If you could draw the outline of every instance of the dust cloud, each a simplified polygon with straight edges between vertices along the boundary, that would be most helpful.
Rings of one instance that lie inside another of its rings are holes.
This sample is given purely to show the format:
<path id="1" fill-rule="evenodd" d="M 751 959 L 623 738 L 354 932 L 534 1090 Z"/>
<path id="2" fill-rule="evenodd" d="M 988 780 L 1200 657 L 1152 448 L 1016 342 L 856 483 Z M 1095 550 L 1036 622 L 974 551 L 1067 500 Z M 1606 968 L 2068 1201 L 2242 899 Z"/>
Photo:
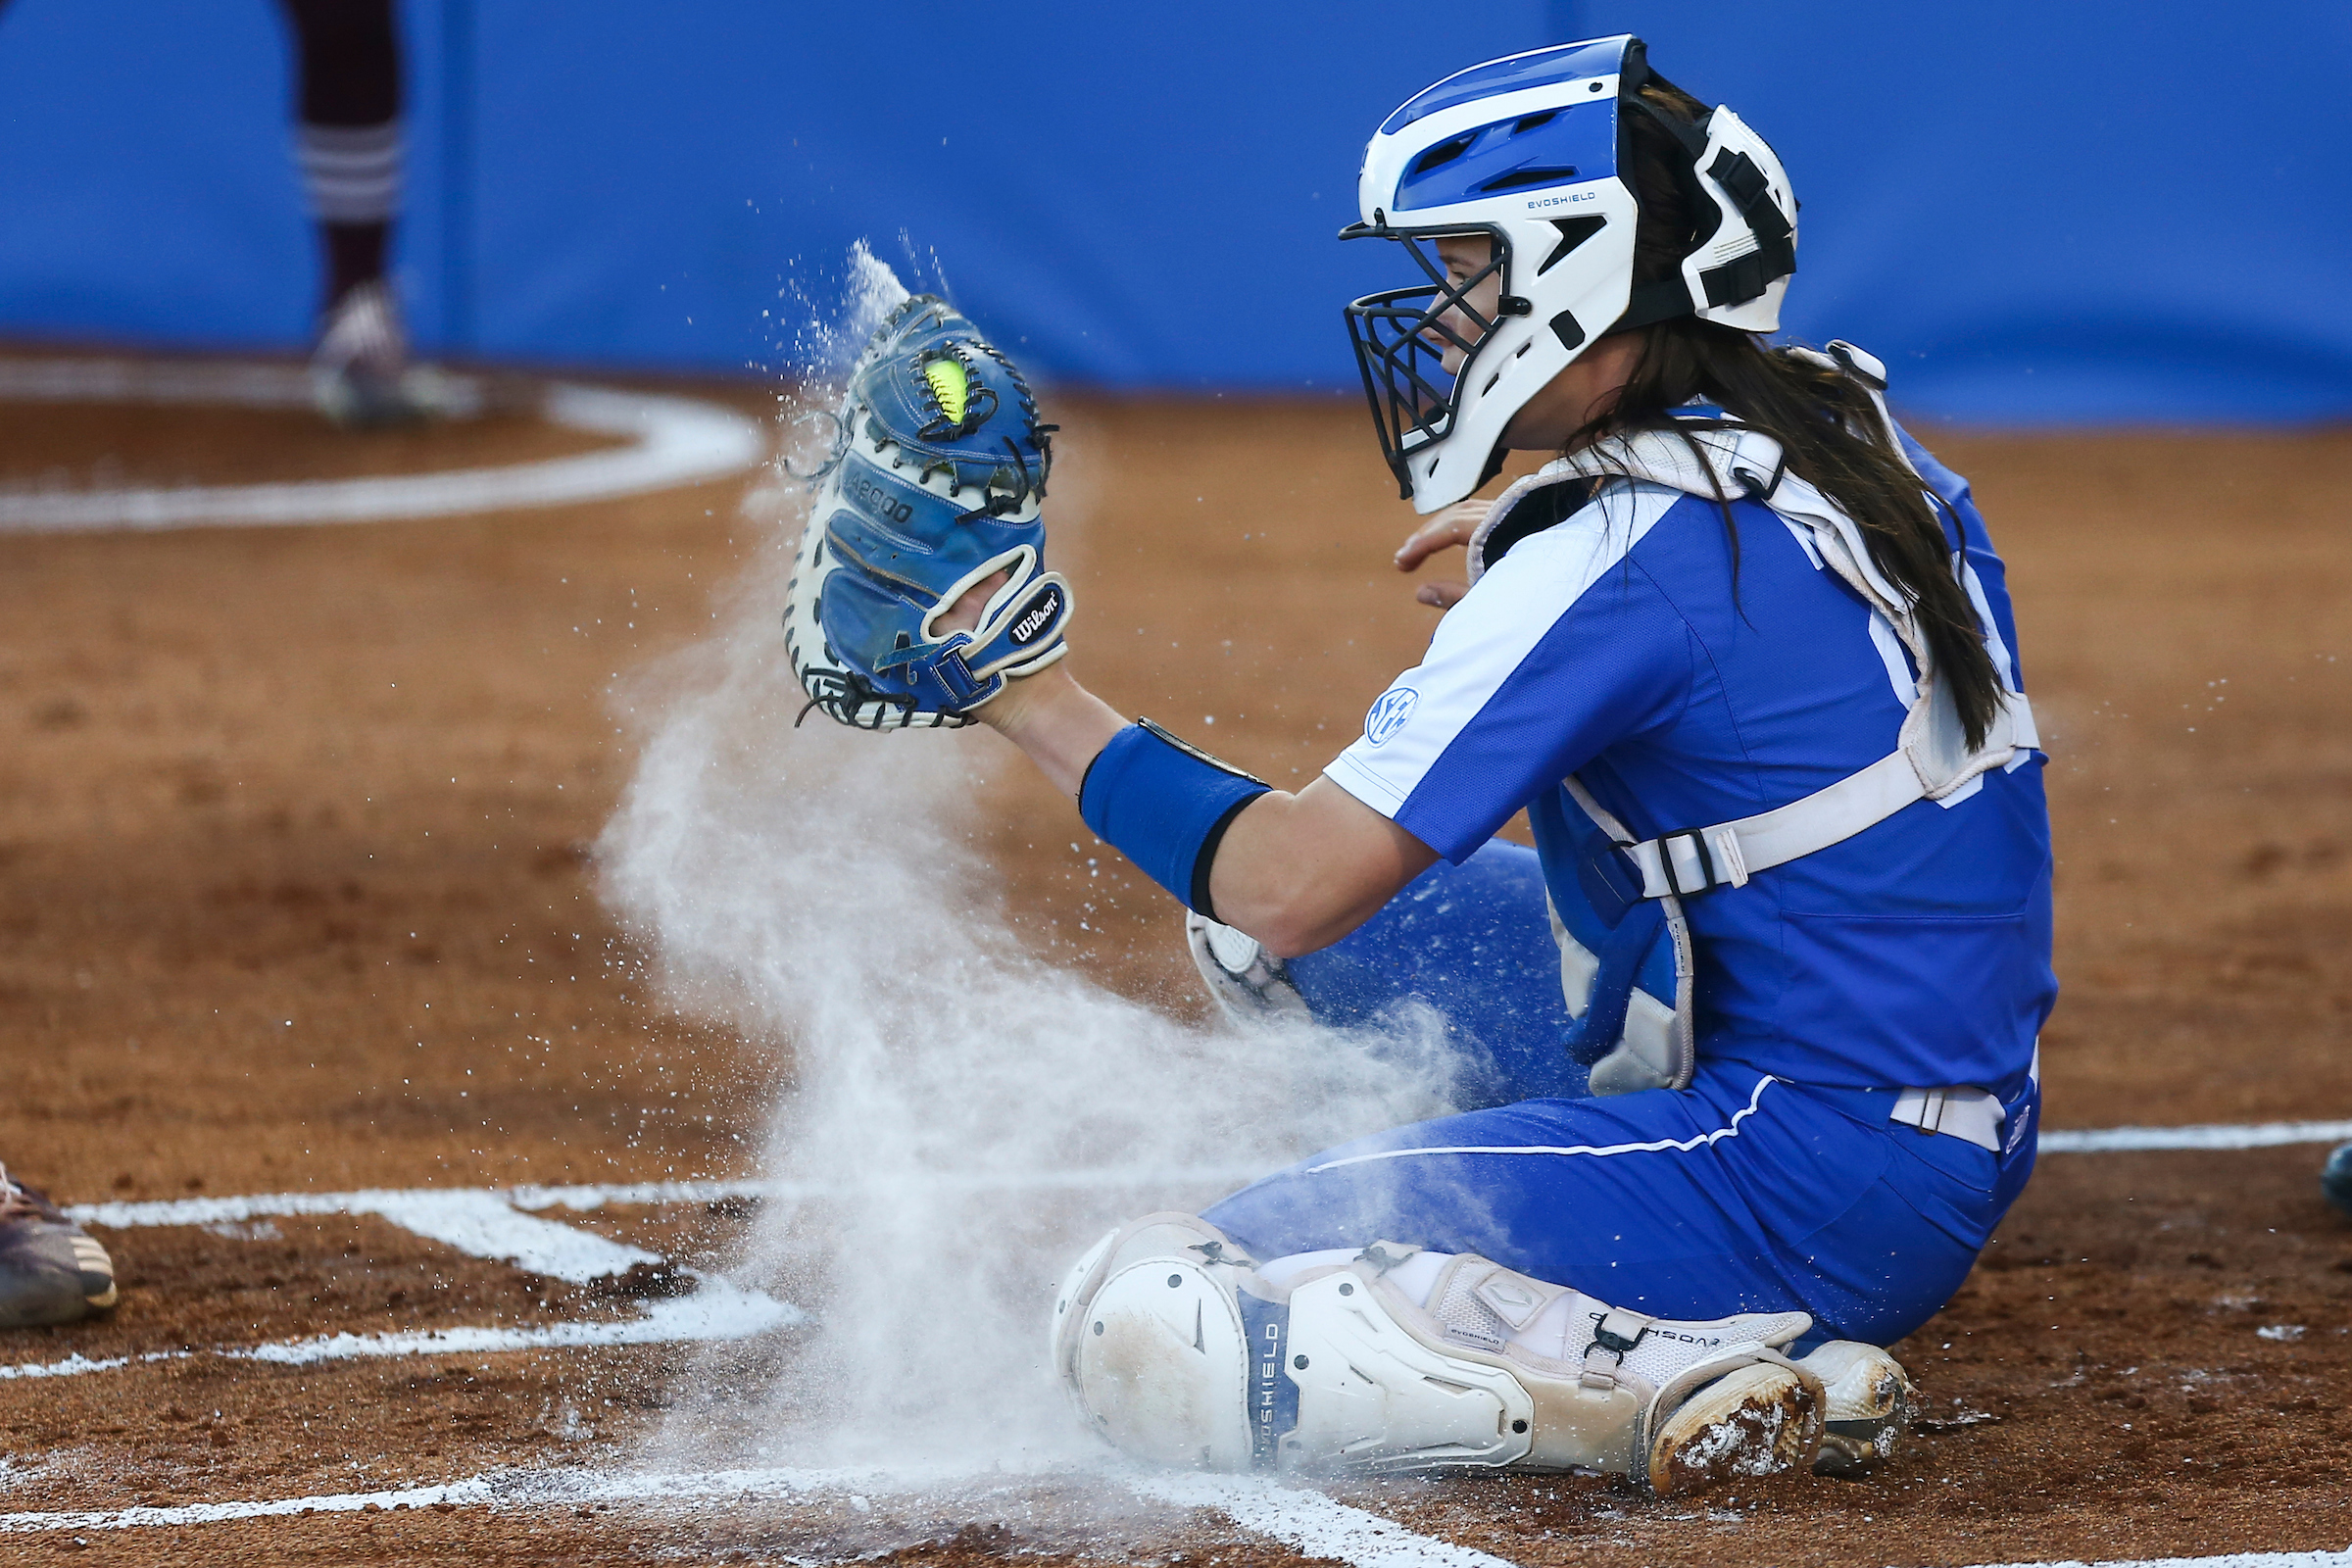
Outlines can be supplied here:
<path id="1" fill-rule="evenodd" d="M 658 1458 L 687 1465 L 887 1465 L 911 1473 L 1058 1463 L 1102 1452 L 1077 1424 L 1047 1366 L 1046 1327 L 1054 1278 L 1086 1244 L 1120 1219 L 1164 1207 L 1198 1207 L 1261 1172 L 1342 1138 L 1445 1109 L 1443 1055 L 1432 1039 L 1346 1037 L 1304 1026 L 1240 1031 L 1185 1026 L 1024 952 L 1000 909 L 971 835 L 997 768 L 1028 764 L 981 730 L 878 734 L 794 721 L 805 701 L 786 663 L 778 617 L 808 487 L 781 478 L 747 504 L 761 540 L 749 571 L 721 597 L 710 638 L 634 676 L 621 701 L 643 746 L 633 779 L 600 845 L 606 896 L 652 957 L 670 1003 L 773 1046 L 792 1085 L 773 1109 L 761 1172 L 825 1187 L 821 1200 L 763 1204 L 739 1274 L 807 1307 L 815 1321 L 764 1361 L 714 1349 L 683 1381 Z M 859 248 L 841 304 L 810 317 L 798 357 L 822 372 L 781 414 L 793 470 L 822 464 L 830 438 L 841 369 L 905 291 L 889 269 Z M 1047 521 L 1063 542 L 1085 529 L 1082 485 L 1057 486 Z"/>

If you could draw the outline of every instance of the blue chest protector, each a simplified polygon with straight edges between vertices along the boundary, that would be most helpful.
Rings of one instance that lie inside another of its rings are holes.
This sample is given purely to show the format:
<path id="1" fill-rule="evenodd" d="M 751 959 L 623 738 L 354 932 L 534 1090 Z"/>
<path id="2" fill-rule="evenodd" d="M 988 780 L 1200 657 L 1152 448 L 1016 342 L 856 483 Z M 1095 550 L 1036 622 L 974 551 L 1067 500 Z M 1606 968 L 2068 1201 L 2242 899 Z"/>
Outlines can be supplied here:
<path id="1" fill-rule="evenodd" d="M 1590 1067 L 1592 1093 L 1605 1095 L 1689 1085 L 1696 1060 L 1693 993 L 1697 969 L 1683 899 L 1745 884 L 1752 875 L 1852 838 L 1920 800 L 1940 800 L 2039 744 L 2029 706 L 2003 666 L 2001 704 L 1983 742 L 1972 749 L 1906 597 L 1878 571 L 1856 524 L 1815 487 L 1788 473 L 1777 441 L 1735 425 L 1675 434 L 1641 432 L 1564 458 L 1505 491 L 1471 545 L 1473 579 L 1527 524 L 1512 514 L 1547 487 L 1580 483 L 1580 497 L 1641 483 L 1709 498 L 1740 496 L 1762 503 L 1809 539 L 1819 559 L 1887 622 L 1920 672 L 1918 691 L 1890 751 L 1869 766 L 1813 793 L 1751 816 L 1639 839 L 1572 775 L 1529 804 L 1560 948 L 1562 987 L 1575 1023 L 1564 1044 L 1573 1060 Z M 1876 371 L 1866 355 L 1834 344 Z"/>
<path id="2" fill-rule="evenodd" d="M 1562 987 L 1577 1021 L 1562 1044 L 1572 1060 L 1592 1071 L 1591 1093 L 1605 1095 L 1662 1085 L 1679 1088 L 1687 1084 L 1695 1058 L 1690 990 L 1695 972 L 1689 933 L 1676 898 L 1643 898 L 1639 873 L 1614 840 L 1563 786 L 1541 797 L 1528 807 L 1562 955 Z"/>

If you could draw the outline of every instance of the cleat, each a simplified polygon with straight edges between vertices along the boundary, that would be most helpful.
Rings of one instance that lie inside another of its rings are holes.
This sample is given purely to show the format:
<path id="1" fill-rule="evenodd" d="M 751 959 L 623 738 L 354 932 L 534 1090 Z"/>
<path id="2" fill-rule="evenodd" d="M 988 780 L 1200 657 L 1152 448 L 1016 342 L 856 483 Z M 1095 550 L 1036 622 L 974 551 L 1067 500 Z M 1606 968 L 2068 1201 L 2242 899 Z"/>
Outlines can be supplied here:
<path id="1" fill-rule="evenodd" d="M 454 412 L 454 387 L 435 368 L 410 363 L 407 335 L 394 296 L 380 280 L 353 287 L 330 310 L 311 361 L 313 400 L 321 416 L 345 429 L 378 429 L 414 424 Z"/>
<path id="2" fill-rule="evenodd" d="M 1864 1475 L 1891 1457 L 1917 1407 L 1917 1393 L 1901 1366 L 1886 1349 L 1856 1342 L 1833 1340 L 1802 1359 L 1802 1364 L 1820 1378 L 1826 1391 L 1826 1424 L 1821 1449 L 1813 1467 L 1818 1473 L 1848 1478 Z"/>
<path id="3" fill-rule="evenodd" d="M 1824 1401 L 1819 1381 L 1804 1368 L 1779 1360 L 1748 1362 L 1705 1385 L 1679 1405 L 1664 1419 L 1649 1446 L 1646 1480 L 1652 1493 L 1661 1496 L 1692 1494 L 1730 1481 L 1764 1477 L 1795 1468 L 1813 1459 L 1820 1446 L 1824 1423 Z"/>
<path id="4" fill-rule="evenodd" d="M 119 1300 L 114 1268 L 106 1249 L 67 1217 L 43 1193 L 15 1181 L 0 1167 L 0 1328 L 38 1327 L 75 1322 L 111 1310 Z"/>

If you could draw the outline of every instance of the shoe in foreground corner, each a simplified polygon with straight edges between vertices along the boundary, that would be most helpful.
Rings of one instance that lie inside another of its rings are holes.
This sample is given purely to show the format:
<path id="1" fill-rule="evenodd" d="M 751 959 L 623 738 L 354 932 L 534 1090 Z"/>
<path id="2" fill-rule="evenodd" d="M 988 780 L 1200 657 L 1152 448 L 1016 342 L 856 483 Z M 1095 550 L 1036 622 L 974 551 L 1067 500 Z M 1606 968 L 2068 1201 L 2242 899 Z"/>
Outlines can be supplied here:
<path id="1" fill-rule="evenodd" d="M 449 380 L 430 367 L 411 363 L 407 334 L 395 298 L 379 279 L 351 288 L 329 311 L 311 361 L 312 397 L 320 415 L 345 429 L 376 429 L 409 425 L 455 412 L 455 394 Z"/>
<path id="2" fill-rule="evenodd" d="M 63 1213 L 43 1193 L 14 1180 L 0 1167 L 0 1329 L 69 1324 L 112 1309 L 119 1298 L 113 1265 L 105 1249 Z"/>

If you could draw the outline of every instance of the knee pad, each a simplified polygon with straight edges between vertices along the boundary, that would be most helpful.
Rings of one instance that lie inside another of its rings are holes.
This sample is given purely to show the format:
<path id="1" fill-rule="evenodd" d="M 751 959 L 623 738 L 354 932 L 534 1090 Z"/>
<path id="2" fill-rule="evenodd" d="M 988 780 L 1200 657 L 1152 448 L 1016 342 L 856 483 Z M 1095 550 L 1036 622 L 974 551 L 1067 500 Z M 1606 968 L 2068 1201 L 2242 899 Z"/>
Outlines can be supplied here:
<path id="1" fill-rule="evenodd" d="M 1147 1460 L 1222 1471 L 1252 1469 L 1270 1448 L 1275 1410 L 1270 1398 L 1261 1414 L 1253 1409 L 1252 1390 L 1279 1355 L 1278 1295 L 1215 1227 L 1191 1215 L 1163 1211 L 1107 1234 L 1078 1260 L 1055 1293 L 1053 1335 L 1054 1368 L 1090 1427 L 1118 1449 Z"/>
<path id="2" fill-rule="evenodd" d="M 1435 1469 L 1589 1470 L 1627 1475 L 1658 1492 L 1680 1492 L 1738 1475 L 1759 1475 L 1812 1461 L 1822 1445 L 1823 1381 L 1780 1351 L 1811 1326 L 1805 1313 L 1746 1314 L 1703 1323 L 1654 1319 L 1503 1268 L 1472 1253 L 1436 1258 L 1415 1248 L 1376 1243 L 1350 1260 L 1269 1277 L 1211 1226 L 1190 1215 L 1156 1214 L 1112 1233 L 1082 1257 L 1055 1297 L 1055 1365 L 1089 1424 L 1115 1446 L 1140 1458 L 1219 1470 L 1266 1468 L 1397 1472 Z M 1416 1288 L 1403 1290 L 1390 1275 L 1402 1268 Z"/>

